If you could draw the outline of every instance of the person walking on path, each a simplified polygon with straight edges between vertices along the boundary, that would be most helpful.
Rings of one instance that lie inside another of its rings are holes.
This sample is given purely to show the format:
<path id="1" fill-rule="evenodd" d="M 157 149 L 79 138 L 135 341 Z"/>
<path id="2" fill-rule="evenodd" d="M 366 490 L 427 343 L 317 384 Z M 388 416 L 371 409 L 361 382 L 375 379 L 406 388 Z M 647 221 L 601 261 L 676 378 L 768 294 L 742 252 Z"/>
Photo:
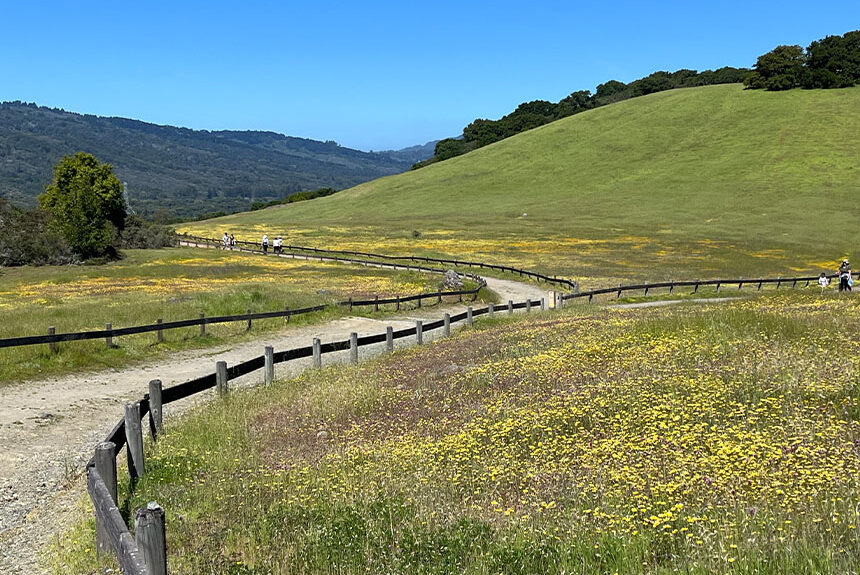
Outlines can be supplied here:
<path id="1" fill-rule="evenodd" d="M 268 237 L 265 233 L 262 237 L 262 241 L 261 243 L 263 252 L 265 255 L 268 251 L 269 241 Z"/>
<path id="2" fill-rule="evenodd" d="M 229 244 L 231 247 L 232 248 L 236 246 L 236 240 L 234 235 L 232 234 L 230 234 L 229 240 Z"/>
<path id="3" fill-rule="evenodd" d="M 821 273 L 818 280 L 819 285 L 823 294 L 824 289 L 828 287 L 829 283 L 830 283 L 828 278 L 827 277 L 825 272 L 821 272 Z"/>
<path id="4" fill-rule="evenodd" d="M 223 249 L 227 249 L 229 246 L 229 238 L 227 233 L 225 232 L 222 238 Z"/>
<path id="5" fill-rule="evenodd" d="M 282 237 L 283 236 L 279 235 L 274 239 L 273 245 L 275 254 L 280 254 L 282 250 Z"/>
<path id="6" fill-rule="evenodd" d="M 839 277 L 839 291 L 851 291 L 851 285 L 853 282 L 851 276 L 851 270 L 849 261 L 845 258 L 841 264 L 838 271 Z"/>

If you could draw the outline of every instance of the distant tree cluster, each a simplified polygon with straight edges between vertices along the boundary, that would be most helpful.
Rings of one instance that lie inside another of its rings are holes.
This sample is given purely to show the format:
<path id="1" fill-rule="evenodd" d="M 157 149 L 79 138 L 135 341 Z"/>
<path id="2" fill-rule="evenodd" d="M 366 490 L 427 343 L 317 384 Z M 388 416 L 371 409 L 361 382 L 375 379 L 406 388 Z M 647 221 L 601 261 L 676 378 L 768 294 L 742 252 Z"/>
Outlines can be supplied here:
<path id="1" fill-rule="evenodd" d="M 331 195 L 340 191 L 333 188 L 316 188 L 318 189 L 308 191 L 300 192 L 292 194 L 281 200 L 263 201 L 256 201 L 252 203 L 251 210 L 254 211 L 274 206 L 298 202 Z"/>
<path id="2" fill-rule="evenodd" d="M 0 197 L 0 266 L 41 265 L 61 265 L 79 262 L 83 260 L 112 259 L 120 256 L 119 248 L 157 248 L 176 244 L 173 229 L 147 222 L 135 215 L 127 215 L 122 186 L 114 174 L 112 165 L 100 163 L 93 155 L 79 152 L 73 156 L 66 156 L 55 166 L 53 181 L 39 197 L 39 208 L 30 210 L 14 206 Z"/>
<path id="3" fill-rule="evenodd" d="M 809 89 L 820 88 L 824 89 L 850 87 L 860 83 L 860 29 L 846 33 L 842 36 L 828 36 L 823 39 L 812 42 L 805 50 L 799 45 L 781 45 L 758 58 L 753 70 L 744 78 L 744 85 L 750 89 L 785 90 L 799 87 Z"/>
<path id="4" fill-rule="evenodd" d="M 724 67 L 717 70 L 698 71 L 685 69 L 674 72 L 659 71 L 627 84 L 614 80 L 598 85 L 594 94 L 587 90 L 577 91 L 556 103 L 540 100 L 520 104 L 515 111 L 497 120 L 477 119 L 464 128 L 462 137 L 445 139 L 437 142 L 434 157 L 414 165 L 413 170 L 436 162 L 448 159 L 501 140 L 516 134 L 596 107 L 652 93 L 678 88 L 741 82 L 751 70 L 739 68 Z"/>

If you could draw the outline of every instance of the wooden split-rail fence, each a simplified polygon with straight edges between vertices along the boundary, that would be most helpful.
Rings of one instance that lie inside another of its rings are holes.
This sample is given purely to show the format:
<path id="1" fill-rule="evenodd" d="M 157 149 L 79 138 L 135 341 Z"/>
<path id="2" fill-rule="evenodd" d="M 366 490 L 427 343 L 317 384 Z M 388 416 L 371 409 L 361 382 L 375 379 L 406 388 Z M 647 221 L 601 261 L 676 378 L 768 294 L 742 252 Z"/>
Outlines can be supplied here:
<path id="1" fill-rule="evenodd" d="M 229 381 L 262 369 L 266 386 L 274 381 L 274 366 L 279 363 L 311 357 L 313 368 L 321 368 L 323 354 L 349 350 L 349 361 L 356 364 L 360 347 L 384 343 L 387 351 L 393 351 L 395 339 L 414 337 L 417 344 L 423 344 L 425 332 L 441 329 L 443 336 L 450 335 L 451 323 L 462 322 L 472 326 L 475 317 L 500 313 L 512 314 L 519 309 L 529 312 L 534 308 L 547 309 L 544 298 L 516 303 L 510 300 L 504 307 L 498 309 L 492 304 L 476 309 L 469 307 L 463 312 L 453 315 L 447 313 L 440 319 L 430 322 L 417 321 L 413 327 L 396 330 L 389 326 L 384 333 L 362 336 L 352 332 L 347 340 L 323 343 L 315 337 L 311 345 L 277 352 L 270 346 L 266 346 L 263 355 L 232 366 L 222 361 L 216 363 L 214 372 L 164 389 L 160 380 L 150 380 L 148 392 L 139 400 L 126 404 L 123 418 L 118 421 L 103 442 L 96 447 L 94 455 L 87 465 L 87 488 L 92 502 L 96 520 L 97 544 L 100 551 L 114 553 L 125 575 L 163 575 L 167 573 L 167 555 L 165 511 L 154 501 L 134 513 L 134 531 L 130 531 L 119 507 L 117 483 L 117 459 L 125 447 L 131 490 L 146 471 L 144 448 L 144 421 L 148 418 L 148 433 L 155 442 L 163 426 L 163 406 L 214 388 L 219 396 L 229 394 Z"/>

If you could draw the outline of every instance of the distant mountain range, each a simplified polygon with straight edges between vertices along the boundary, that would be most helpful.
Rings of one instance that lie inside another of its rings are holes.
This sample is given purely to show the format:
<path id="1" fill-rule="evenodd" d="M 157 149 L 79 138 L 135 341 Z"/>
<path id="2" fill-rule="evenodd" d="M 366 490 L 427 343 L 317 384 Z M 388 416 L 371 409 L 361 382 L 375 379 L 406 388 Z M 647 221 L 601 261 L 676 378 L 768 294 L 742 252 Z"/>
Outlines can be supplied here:
<path id="1" fill-rule="evenodd" d="M 0 102 L 0 195 L 19 205 L 32 206 L 51 178 L 53 166 L 65 155 L 84 150 L 113 165 L 118 178 L 127 184 L 129 204 L 139 214 L 164 218 L 191 217 L 206 213 L 248 210 L 252 201 L 269 201 L 302 191 L 325 187 L 342 189 L 383 176 L 406 171 L 415 163 L 433 156 L 435 142 L 394 151 L 364 152 L 343 147 L 332 141 L 323 142 L 260 131 L 206 131 L 151 124 L 131 119 L 85 115 L 18 102 Z"/>

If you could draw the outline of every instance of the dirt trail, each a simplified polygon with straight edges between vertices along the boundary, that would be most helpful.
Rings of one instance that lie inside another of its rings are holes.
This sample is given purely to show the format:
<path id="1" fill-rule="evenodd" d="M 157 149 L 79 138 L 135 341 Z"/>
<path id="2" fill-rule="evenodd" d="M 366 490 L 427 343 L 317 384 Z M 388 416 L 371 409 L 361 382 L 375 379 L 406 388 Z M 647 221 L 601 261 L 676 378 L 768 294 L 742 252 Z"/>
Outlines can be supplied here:
<path id="1" fill-rule="evenodd" d="M 397 328 L 411 327 L 416 319 L 439 319 L 445 311 L 456 313 L 465 309 L 465 304 L 452 306 L 428 308 L 401 313 L 382 320 L 356 317 L 341 318 L 323 324 L 298 327 L 261 335 L 256 341 L 178 353 L 152 362 L 119 369 L 57 377 L 0 387 L 0 574 L 44 573 L 38 561 L 41 550 L 63 530 L 74 517 L 72 508 L 86 488 L 82 472 L 96 445 L 122 415 L 124 403 L 145 394 L 150 379 L 160 378 L 166 387 L 213 372 L 216 361 L 225 361 L 230 365 L 262 354 L 264 345 L 273 345 L 276 351 L 310 344 L 314 336 L 325 342 L 346 339 L 351 331 L 362 335 L 384 332 L 387 325 Z M 548 293 L 533 285 L 487 277 L 488 287 L 499 295 L 501 301 L 549 298 Z M 276 377 L 285 377 L 306 368 L 311 361 L 302 360 L 276 365 Z M 165 407 L 165 417 L 169 419 L 193 403 L 211 397 L 211 392 Z M 235 381 L 230 385 L 254 385 L 262 380 L 262 370 Z M 348 352 L 325 355 L 324 362 L 344 361 Z M 382 345 L 361 348 L 361 356 L 379 353 Z M 441 336 L 441 331 L 425 334 L 426 341 Z M 413 345 L 410 339 L 397 341 L 398 346 Z"/>

